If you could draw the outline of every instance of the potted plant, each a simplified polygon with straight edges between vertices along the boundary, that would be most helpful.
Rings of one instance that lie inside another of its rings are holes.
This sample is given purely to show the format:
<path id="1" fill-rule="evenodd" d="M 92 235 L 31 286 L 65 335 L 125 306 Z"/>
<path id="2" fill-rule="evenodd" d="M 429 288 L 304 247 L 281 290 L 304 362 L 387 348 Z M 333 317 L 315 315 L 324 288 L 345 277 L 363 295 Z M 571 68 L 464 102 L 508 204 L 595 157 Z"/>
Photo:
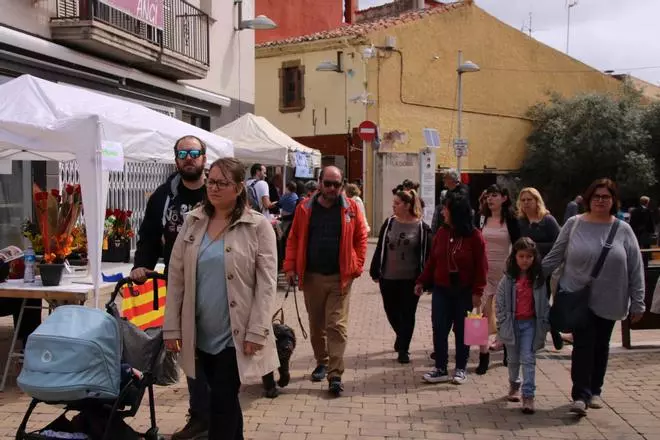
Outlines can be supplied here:
<path id="1" fill-rule="evenodd" d="M 130 262 L 130 246 L 131 238 L 135 235 L 131 225 L 130 219 L 132 215 L 132 211 L 128 210 L 112 209 L 107 209 L 105 218 L 102 261 L 107 262 Z"/>
<path id="2" fill-rule="evenodd" d="M 43 286 L 52 286 L 59 285 L 65 260 L 70 253 L 73 240 L 71 232 L 79 217 L 82 206 L 82 198 L 80 185 L 71 185 L 67 184 L 62 192 L 56 189 L 49 191 L 42 190 L 38 185 L 33 184 L 33 193 L 39 230 L 42 238 L 43 252 L 43 258 L 38 266 Z"/>

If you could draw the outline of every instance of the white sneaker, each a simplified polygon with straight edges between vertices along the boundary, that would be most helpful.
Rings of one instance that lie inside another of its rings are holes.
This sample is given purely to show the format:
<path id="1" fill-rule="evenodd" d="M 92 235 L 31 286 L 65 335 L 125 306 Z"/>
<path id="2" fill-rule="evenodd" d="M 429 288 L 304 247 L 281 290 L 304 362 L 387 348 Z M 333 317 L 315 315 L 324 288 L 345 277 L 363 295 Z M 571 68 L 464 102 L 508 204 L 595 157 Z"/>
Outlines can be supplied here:
<path id="1" fill-rule="evenodd" d="M 587 406 L 585 402 L 580 400 L 573 402 L 570 408 L 570 412 L 580 416 L 586 416 L 587 412 Z"/>
<path id="2" fill-rule="evenodd" d="M 597 395 L 593 395 L 588 405 L 589 408 L 594 409 L 599 409 L 603 408 L 604 404 L 602 398 Z"/>
<path id="3" fill-rule="evenodd" d="M 435 368 L 434 369 L 423 375 L 423 380 L 428 383 L 444 383 L 452 381 L 445 369 L 445 371 Z"/>
<path id="4" fill-rule="evenodd" d="M 463 384 L 467 382 L 467 378 L 466 371 L 461 369 L 457 369 L 454 374 L 454 376 L 452 382 L 457 385 L 459 385 Z"/>

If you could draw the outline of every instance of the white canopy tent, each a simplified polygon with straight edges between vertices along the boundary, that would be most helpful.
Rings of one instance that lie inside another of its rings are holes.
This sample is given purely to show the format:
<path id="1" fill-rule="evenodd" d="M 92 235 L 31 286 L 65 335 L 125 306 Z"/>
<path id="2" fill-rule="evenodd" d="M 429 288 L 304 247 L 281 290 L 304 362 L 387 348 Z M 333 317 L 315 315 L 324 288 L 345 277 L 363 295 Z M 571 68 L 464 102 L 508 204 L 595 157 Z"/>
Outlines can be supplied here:
<path id="1" fill-rule="evenodd" d="M 74 159 L 78 162 L 88 242 L 88 252 L 97 308 L 99 300 L 98 289 L 101 282 L 101 254 L 104 216 L 108 185 L 108 173 L 104 166 L 104 150 L 108 143 L 119 143 L 123 148 L 124 159 L 130 161 L 173 162 L 173 145 L 177 139 L 185 135 L 195 135 L 207 144 L 207 157 L 210 162 L 221 157 L 233 156 L 233 144 L 228 140 L 137 104 L 78 88 L 54 83 L 27 75 L 23 75 L 0 86 L 0 160 L 46 160 L 65 161 Z"/>
<path id="2" fill-rule="evenodd" d="M 236 158 L 248 163 L 261 163 L 265 165 L 283 165 L 296 166 L 294 157 L 296 152 L 303 153 L 310 156 L 312 168 L 317 168 L 321 166 L 321 154 L 319 150 L 307 147 L 293 139 L 263 117 L 248 113 L 213 132 L 218 135 L 231 140 L 234 145 Z"/>

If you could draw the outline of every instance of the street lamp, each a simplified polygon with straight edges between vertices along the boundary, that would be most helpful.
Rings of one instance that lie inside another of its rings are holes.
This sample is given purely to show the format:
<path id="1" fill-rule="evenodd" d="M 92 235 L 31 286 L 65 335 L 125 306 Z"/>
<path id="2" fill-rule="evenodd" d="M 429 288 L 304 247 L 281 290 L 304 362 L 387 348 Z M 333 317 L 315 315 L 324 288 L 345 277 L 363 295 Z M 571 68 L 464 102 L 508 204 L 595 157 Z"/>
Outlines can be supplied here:
<path id="1" fill-rule="evenodd" d="M 458 118 L 457 127 L 457 140 L 461 140 L 462 130 L 462 109 L 463 105 L 462 86 L 462 75 L 465 73 L 477 72 L 481 69 L 478 65 L 470 61 L 463 62 L 462 57 L 462 51 L 458 51 L 458 65 L 457 69 L 458 77 L 458 99 L 457 120 Z M 460 176 L 462 169 L 462 152 L 456 151 L 457 161 L 457 170 Z"/>
<path id="2" fill-rule="evenodd" d="M 271 19 L 264 15 L 259 15 L 253 19 L 243 20 L 242 8 L 243 4 L 243 0 L 234 0 L 234 5 L 238 7 L 238 22 L 239 24 L 237 30 L 251 29 L 252 30 L 269 30 L 277 28 L 277 24 Z"/>
<path id="3" fill-rule="evenodd" d="M 337 51 L 337 58 L 336 62 L 331 61 L 327 60 L 322 62 L 317 65 L 316 71 L 331 72 L 343 73 L 343 51 Z"/>

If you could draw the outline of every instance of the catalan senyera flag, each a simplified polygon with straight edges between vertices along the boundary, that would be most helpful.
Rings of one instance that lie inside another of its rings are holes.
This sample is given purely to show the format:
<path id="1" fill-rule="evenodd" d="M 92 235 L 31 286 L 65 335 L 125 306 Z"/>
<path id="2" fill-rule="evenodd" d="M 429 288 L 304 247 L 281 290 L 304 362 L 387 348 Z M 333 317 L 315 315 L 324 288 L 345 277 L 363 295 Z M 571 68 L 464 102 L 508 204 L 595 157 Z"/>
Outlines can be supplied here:
<path id="1" fill-rule="evenodd" d="M 141 285 L 132 285 L 133 293 L 138 295 L 133 297 L 128 286 L 124 287 L 122 291 L 122 303 L 121 301 L 122 316 L 138 327 L 143 330 L 150 328 L 163 326 L 166 298 L 166 282 L 163 280 L 158 280 L 158 302 L 159 306 L 158 310 L 154 310 L 154 288 L 153 284 L 155 281 L 151 279 Z"/>

